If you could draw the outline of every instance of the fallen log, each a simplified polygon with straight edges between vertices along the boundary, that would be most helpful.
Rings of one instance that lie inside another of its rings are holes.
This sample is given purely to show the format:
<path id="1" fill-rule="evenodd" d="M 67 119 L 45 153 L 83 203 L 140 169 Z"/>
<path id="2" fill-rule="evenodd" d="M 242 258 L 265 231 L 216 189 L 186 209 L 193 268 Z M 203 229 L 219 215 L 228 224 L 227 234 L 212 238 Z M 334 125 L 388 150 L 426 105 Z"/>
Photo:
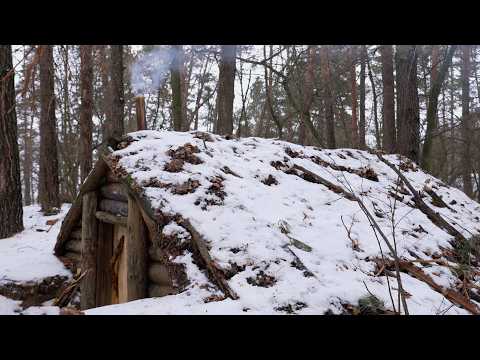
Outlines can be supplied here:
<path id="1" fill-rule="evenodd" d="M 111 224 L 117 224 L 126 226 L 127 224 L 127 219 L 129 219 L 125 216 L 119 216 L 103 211 L 97 211 L 95 215 L 97 219 L 103 222 Z"/>
<path id="2" fill-rule="evenodd" d="M 123 216 L 128 216 L 128 203 L 126 203 L 118 201 L 106 199 L 102 199 L 100 202 L 99 206 L 100 210 L 111 213 L 111 214 Z"/>
<path id="3" fill-rule="evenodd" d="M 123 184 L 119 183 L 110 183 L 105 185 L 100 188 L 100 192 L 101 196 L 107 199 L 119 201 L 127 203 L 128 201 L 127 193 Z"/>

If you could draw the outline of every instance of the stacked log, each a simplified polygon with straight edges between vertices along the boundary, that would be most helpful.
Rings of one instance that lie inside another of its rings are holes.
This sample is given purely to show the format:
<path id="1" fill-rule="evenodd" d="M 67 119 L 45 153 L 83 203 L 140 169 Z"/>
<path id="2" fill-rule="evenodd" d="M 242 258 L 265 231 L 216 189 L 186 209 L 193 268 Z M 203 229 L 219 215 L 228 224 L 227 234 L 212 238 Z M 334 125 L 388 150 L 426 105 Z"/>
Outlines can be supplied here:
<path id="1" fill-rule="evenodd" d="M 65 249 L 66 251 L 64 255 L 66 257 L 77 263 L 81 260 L 81 228 L 78 224 L 72 231 L 69 238 L 65 244 Z"/>
<path id="2" fill-rule="evenodd" d="M 165 255 L 161 249 L 155 246 L 151 246 L 149 250 L 149 256 L 148 279 L 149 280 L 148 295 L 150 297 L 159 297 L 177 293 L 177 292 L 173 286 L 171 278 L 169 273 L 168 266 L 164 264 L 165 260 Z"/>

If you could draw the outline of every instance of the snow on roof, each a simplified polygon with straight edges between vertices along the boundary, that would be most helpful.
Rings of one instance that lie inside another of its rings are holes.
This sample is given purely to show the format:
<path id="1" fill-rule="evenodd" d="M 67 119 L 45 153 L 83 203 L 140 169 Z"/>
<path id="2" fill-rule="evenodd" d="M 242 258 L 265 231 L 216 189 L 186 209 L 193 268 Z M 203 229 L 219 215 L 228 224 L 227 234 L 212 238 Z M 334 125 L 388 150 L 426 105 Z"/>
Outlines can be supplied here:
<path id="1" fill-rule="evenodd" d="M 359 299 L 370 293 L 383 300 L 387 308 L 392 308 L 385 276 L 375 276 L 376 268 L 373 259 L 381 256 L 378 241 L 367 218 L 356 203 L 320 184 L 307 181 L 291 172 L 285 172 L 285 166 L 298 165 L 353 193 L 362 199 L 386 235 L 392 238 L 392 215 L 394 206 L 395 237 L 399 256 L 404 259 L 429 258 L 443 249 L 451 249 L 451 236 L 436 226 L 418 209 L 412 205 L 411 196 L 398 192 L 404 201 L 397 200 L 388 193 L 397 190 L 398 175 L 372 153 L 351 149 L 322 150 L 314 147 L 306 147 L 272 139 L 246 138 L 228 140 L 220 136 L 193 132 L 141 131 L 129 134 L 130 140 L 109 156 L 116 158 L 118 168 L 130 175 L 154 208 L 171 215 L 179 214 L 188 220 L 206 240 L 212 259 L 229 275 L 228 284 L 239 296 L 239 300 L 207 301 L 208 295 L 219 294 L 205 285 L 208 281 L 192 260 L 189 253 L 174 260 L 185 264 L 191 283 L 184 293 L 155 299 L 148 299 L 90 310 L 91 313 L 107 313 L 121 310 L 140 313 L 179 313 L 184 305 L 195 313 L 278 313 L 321 314 L 326 312 L 341 313 L 345 303 L 357 303 Z M 394 154 L 384 157 L 404 169 L 403 173 L 418 191 L 429 185 L 449 207 L 435 207 L 427 194 L 423 200 L 466 236 L 480 232 L 479 205 L 457 189 L 447 186 Z M 402 274 L 404 288 L 409 295 L 407 301 L 411 314 L 465 314 L 465 310 L 452 304 L 425 283 L 406 274 Z M 457 280 L 449 268 L 434 263 L 421 269 L 442 287 L 454 288 Z M 396 281 L 390 277 L 394 300 L 397 295 Z M 389 253 L 387 247 L 380 238 L 383 254 Z M 167 229 L 169 233 L 176 230 L 173 224 Z"/>

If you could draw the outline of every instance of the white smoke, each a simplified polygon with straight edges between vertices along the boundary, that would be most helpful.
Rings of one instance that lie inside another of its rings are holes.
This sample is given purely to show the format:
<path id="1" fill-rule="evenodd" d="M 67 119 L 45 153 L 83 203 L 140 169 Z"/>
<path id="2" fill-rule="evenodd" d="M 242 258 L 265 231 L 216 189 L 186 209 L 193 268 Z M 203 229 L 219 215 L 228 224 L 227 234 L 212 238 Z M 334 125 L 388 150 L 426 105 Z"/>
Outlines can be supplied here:
<path id="1" fill-rule="evenodd" d="M 162 47 L 158 47 L 153 50 L 146 53 L 139 58 L 131 67 L 131 83 L 133 92 L 137 95 L 156 91 L 162 84 L 168 75 L 173 60 L 178 54 L 177 50 L 169 46 Z"/>

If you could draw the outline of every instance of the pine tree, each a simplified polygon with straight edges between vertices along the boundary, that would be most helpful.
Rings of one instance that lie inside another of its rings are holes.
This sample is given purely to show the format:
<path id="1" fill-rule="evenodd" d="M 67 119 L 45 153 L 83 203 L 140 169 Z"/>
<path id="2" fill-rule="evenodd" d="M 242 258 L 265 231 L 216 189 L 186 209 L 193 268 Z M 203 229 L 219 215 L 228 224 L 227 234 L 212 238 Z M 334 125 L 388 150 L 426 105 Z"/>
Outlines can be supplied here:
<path id="1" fill-rule="evenodd" d="M 55 209 L 60 207 L 58 166 L 58 160 L 57 139 L 55 109 L 56 105 L 54 89 L 53 47 L 49 45 L 41 45 L 39 48 L 40 53 L 39 57 L 40 73 L 40 101 L 41 105 L 40 124 L 40 163 L 39 186 L 39 200 L 42 211 L 46 214 L 55 213 Z"/>
<path id="2" fill-rule="evenodd" d="M 23 230 L 23 222 L 22 191 L 20 179 L 20 172 L 19 153 L 17 141 L 17 121 L 15 105 L 14 72 L 12 66 L 12 54 L 11 45 L 0 45 L 0 155 L 0 239 L 9 237 Z"/>

